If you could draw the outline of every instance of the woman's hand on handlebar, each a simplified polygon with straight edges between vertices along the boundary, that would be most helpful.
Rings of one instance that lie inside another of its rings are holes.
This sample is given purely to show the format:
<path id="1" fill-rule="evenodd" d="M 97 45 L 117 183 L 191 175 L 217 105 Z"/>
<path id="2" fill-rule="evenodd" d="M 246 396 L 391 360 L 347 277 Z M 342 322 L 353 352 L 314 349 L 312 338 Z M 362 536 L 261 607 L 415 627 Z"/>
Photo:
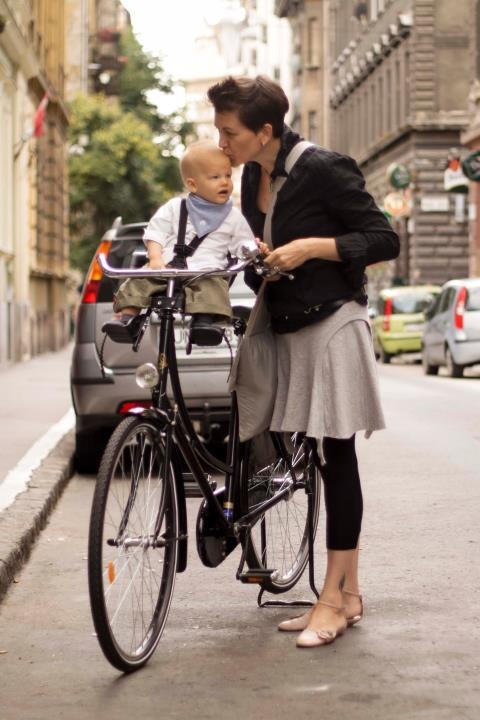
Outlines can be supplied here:
<path id="1" fill-rule="evenodd" d="M 288 271 L 297 268 L 310 258 L 309 249 L 304 239 L 296 239 L 270 252 L 265 259 L 265 264 L 272 269 L 278 269 L 282 271 Z"/>
<path id="2" fill-rule="evenodd" d="M 262 261 L 266 266 L 265 260 L 270 254 L 272 252 L 267 244 L 260 240 L 261 239 L 256 238 L 257 245 L 262 255 Z M 274 282 L 279 280 L 282 276 L 275 274 L 271 274 L 267 275 L 263 275 L 264 279 L 270 282 Z"/>

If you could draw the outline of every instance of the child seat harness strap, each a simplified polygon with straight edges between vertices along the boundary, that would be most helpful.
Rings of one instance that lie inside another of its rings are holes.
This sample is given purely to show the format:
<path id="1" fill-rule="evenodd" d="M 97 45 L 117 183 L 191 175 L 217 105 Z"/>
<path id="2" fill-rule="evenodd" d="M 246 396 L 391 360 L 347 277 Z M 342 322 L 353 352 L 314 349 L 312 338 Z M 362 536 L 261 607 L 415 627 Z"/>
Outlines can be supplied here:
<path id="1" fill-rule="evenodd" d="M 179 224 L 177 236 L 177 242 L 173 247 L 174 255 L 168 266 L 173 268 L 186 269 L 187 265 L 186 258 L 191 257 L 198 248 L 202 242 L 208 235 L 208 233 L 200 237 L 196 235 L 189 244 L 185 244 L 186 229 L 188 214 L 186 199 L 181 199 Z"/>

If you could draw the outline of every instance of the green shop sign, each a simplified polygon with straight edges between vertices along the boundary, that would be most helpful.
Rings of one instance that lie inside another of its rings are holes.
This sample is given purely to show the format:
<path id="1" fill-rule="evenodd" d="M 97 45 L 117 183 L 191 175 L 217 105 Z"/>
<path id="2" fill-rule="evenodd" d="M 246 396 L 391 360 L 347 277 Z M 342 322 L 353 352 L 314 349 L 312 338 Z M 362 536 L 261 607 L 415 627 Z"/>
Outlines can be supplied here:
<path id="1" fill-rule="evenodd" d="M 409 170 L 405 165 L 393 163 L 387 169 L 387 178 L 391 186 L 396 189 L 404 189 L 410 186 L 411 180 L 411 174 Z"/>
<path id="2" fill-rule="evenodd" d="M 480 182 L 480 151 L 475 151 L 468 156 L 463 160 L 462 165 L 463 171 L 469 180 Z"/>

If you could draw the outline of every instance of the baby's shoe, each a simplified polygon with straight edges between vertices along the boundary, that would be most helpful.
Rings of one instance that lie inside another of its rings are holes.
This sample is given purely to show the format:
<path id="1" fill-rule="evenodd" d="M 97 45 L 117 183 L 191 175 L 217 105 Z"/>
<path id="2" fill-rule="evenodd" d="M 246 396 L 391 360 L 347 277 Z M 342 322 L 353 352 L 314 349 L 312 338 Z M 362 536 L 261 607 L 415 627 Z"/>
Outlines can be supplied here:
<path id="1" fill-rule="evenodd" d="M 133 344 L 137 337 L 146 314 L 134 315 L 123 313 L 118 317 L 114 317 L 102 325 L 102 332 L 106 333 L 113 341 L 120 343 L 126 343 Z"/>
<path id="2" fill-rule="evenodd" d="M 230 322 L 230 318 L 227 316 L 215 314 L 197 313 L 192 315 L 189 339 L 191 344 L 195 344 L 201 346 L 216 346 L 222 343 L 224 335 L 224 329 L 223 325 Z"/>

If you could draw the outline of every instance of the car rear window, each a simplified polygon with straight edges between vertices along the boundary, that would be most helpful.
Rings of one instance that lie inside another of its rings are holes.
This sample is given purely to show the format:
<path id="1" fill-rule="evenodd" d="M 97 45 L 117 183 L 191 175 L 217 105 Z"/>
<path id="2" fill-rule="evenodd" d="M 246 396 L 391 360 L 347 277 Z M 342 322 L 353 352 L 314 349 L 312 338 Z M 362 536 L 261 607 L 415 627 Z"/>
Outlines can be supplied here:
<path id="1" fill-rule="evenodd" d="M 128 268 L 132 266 L 132 259 L 135 252 L 137 251 L 139 257 L 142 257 L 142 264 L 146 263 L 146 249 L 142 239 L 134 237 L 130 238 L 126 237 L 112 242 L 108 255 L 108 262 L 112 267 L 119 268 Z M 110 278 L 103 276 L 101 281 L 97 298 L 97 302 L 112 302 L 114 294 L 122 281 L 118 279 Z"/>
<path id="2" fill-rule="evenodd" d="M 392 314 L 407 314 L 423 312 L 431 302 L 434 296 L 433 292 L 427 291 L 416 291 L 418 292 L 406 293 L 393 297 L 392 298 Z"/>
<path id="3" fill-rule="evenodd" d="M 480 287 L 475 288 L 468 288 L 466 307 L 466 311 L 480 311 Z"/>

